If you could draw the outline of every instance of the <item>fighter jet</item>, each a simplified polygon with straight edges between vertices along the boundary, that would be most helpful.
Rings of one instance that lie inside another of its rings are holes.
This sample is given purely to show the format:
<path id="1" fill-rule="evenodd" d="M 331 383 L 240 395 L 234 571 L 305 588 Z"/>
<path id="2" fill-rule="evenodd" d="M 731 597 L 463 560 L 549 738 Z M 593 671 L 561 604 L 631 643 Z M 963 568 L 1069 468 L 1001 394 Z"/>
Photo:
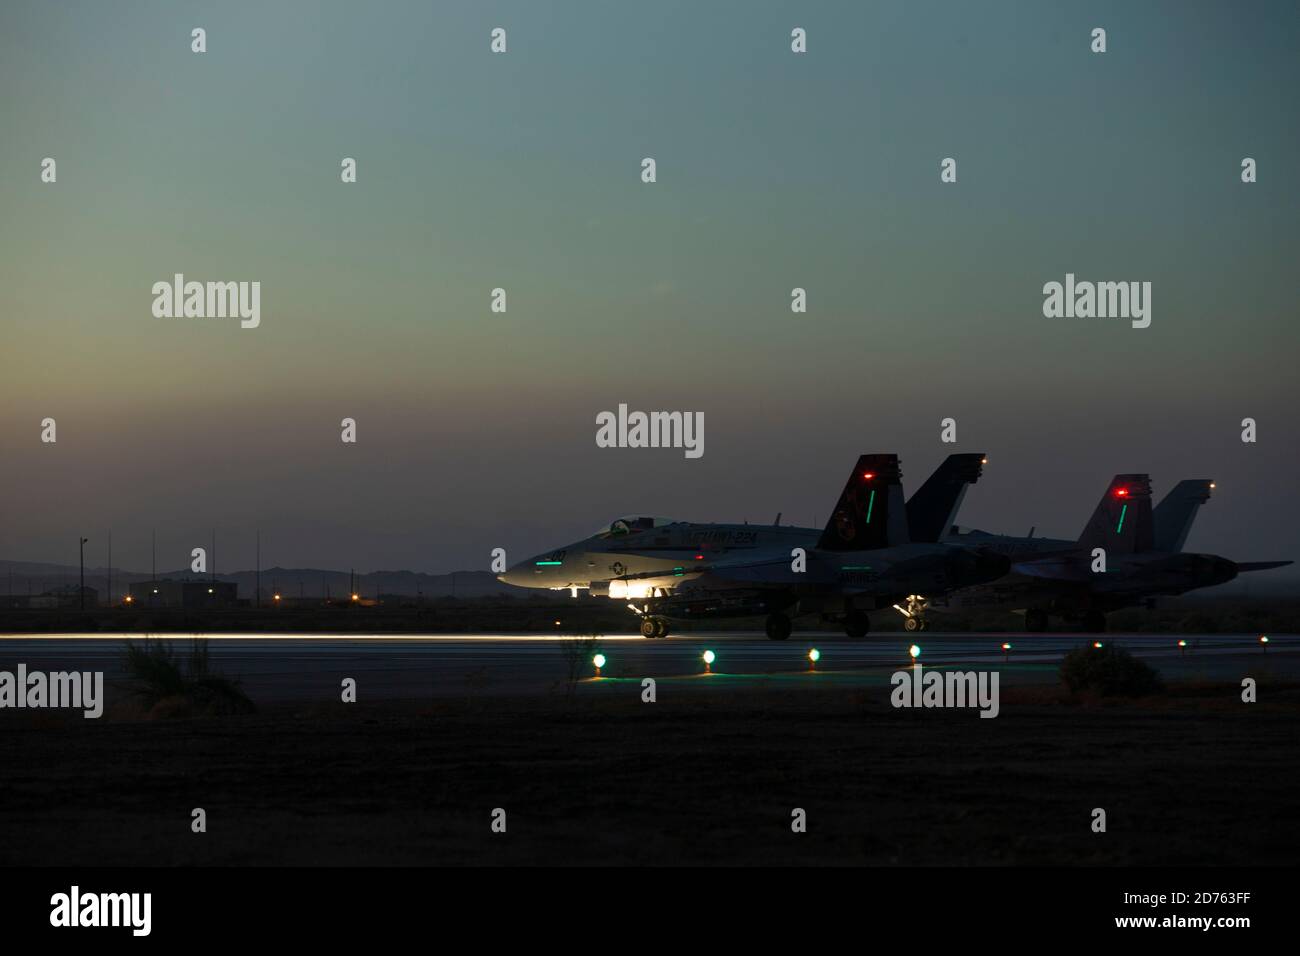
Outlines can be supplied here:
<path id="1" fill-rule="evenodd" d="M 988 581 L 1007 573 L 1010 561 L 978 547 L 940 543 L 932 537 L 952 519 L 966 486 L 978 479 L 983 456 L 952 456 L 905 506 L 902 495 L 901 472 L 896 454 L 860 456 L 824 530 L 773 526 L 697 524 L 645 517 L 618 519 L 587 539 L 528 559 L 499 576 L 503 582 L 528 587 L 579 589 L 625 601 L 642 618 L 641 631 L 647 637 L 666 637 L 670 620 L 766 615 L 767 636 L 779 640 L 790 636 L 793 617 L 811 612 L 842 623 L 850 636 L 863 636 L 869 631 L 868 611 L 895 603 L 909 595 L 940 594 L 957 587 Z M 916 520 L 929 540 L 912 540 L 908 519 Z"/>
<path id="2" fill-rule="evenodd" d="M 531 557 L 497 577 L 514 586 L 572 591 L 587 590 L 605 596 L 613 583 L 613 598 L 630 596 L 617 583 L 658 571 L 675 571 L 685 563 L 739 556 L 773 548 L 783 554 L 795 547 L 815 548 L 823 529 L 780 525 L 780 514 L 772 525 L 696 523 L 651 516 L 627 516 L 614 520 L 581 541 Z M 910 540 L 935 544 L 952 524 L 968 487 L 978 481 L 987 458 L 983 453 L 950 455 L 906 503 Z"/>
<path id="3" fill-rule="evenodd" d="M 953 528 L 943 541 L 981 547 L 1006 556 L 1013 562 L 1010 574 L 994 582 L 953 592 L 932 605 L 936 611 L 1001 607 L 1024 612 L 1027 631 L 1045 631 L 1052 615 L 1081 621 L 1086 631 L 1104 631 L 1106 612 L 1151 602 L 1155 597 L 1173 595 L 1231 581 L 1238 573 L 1286 566 L 1290 561 L 1237 563 L 1216 555 L 1181 552 L 1199 506 L 1209 498 L 1214 482 L 1203 479 L 1183 480 L 1152 510 L 1150 479 L 1146 474 L 1115 475 L 1077 541 L 1030 537 L 1021 538 Z"/>

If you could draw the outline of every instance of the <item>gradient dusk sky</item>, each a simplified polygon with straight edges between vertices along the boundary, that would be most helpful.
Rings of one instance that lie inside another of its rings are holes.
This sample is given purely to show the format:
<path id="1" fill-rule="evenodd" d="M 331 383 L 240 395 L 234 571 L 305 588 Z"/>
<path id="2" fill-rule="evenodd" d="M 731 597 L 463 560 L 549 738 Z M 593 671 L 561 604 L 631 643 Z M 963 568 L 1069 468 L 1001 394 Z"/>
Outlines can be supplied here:
<path id="1" fill-rule="evenodd" d="M 160 568 L 180 568 L 216 528 L 222 572 L 252 566 L 254 530 L 262 531 L 262 565 L 485 571 L 494 546 L 515 559 L 581 537 L 621 513 L 662 514 L 691 520 L 824 521 L 858 453 L 898 451 L 911 489 L 950 451 L 987 451 L 991 461 L 961 523 L 1011 533 L 1077 534 L 1114 472 L 1151 472 L 1157 499 L 1182 477 L 1219 482 L 1187 545 L 1242 560 L 1298 558 L 1297 253 L 1300 248 L 1300 6 L 1294 3 L 774 2 L 63 3 L 5 0 L 0 15 L 0 558 L 76 564 L 78 534 L 88 535 L 87 564 L 102 564 L 109 529 L 117 567 L 148 569 L 150 530 L 157 529 Z M 150 286 L 179 272 L 191 279 L 261 281 L 261 328 L 245 331 L 235 320 L 155 319 Z M 1042 285 L 1070 272 L 1082 279 L 1151 281 L 1153 324 L 1043 317 Z M 703 411 L 706 453 L 595 447 L 595 415 L 619 407 Z M 958 445 L 940 444 L 940 419 L 957 418 Z M 489 52 L 489 30 L 508 30 L 509 53 Z M 790 29 L 807 29 L 809 53 L 790 53 Z M 358 183 L 340 183 L 341 158 L 357 158 Z M 508 313 L 489 312 L 490 289 L 507 289 Z M 342 418 L 358 420 L 358 444 L 339 442 Z M 958 183 L 940 183 L 940 160 L 957 158 Z M 808 289 L 808 314 L 790 312 L 794 286 Z M 1239 441 L 1245 416 L 1259 421 L 1257 444 Z M 1089 52 L 1095 26 L 1108 30 L 1108 53 Z M 57 159 L 58 183 L 40 182 L 42 158 Z M 39 441 L 44 417 L 57 419 L 57 445 Z M 1245 156 L 1258 160 L 1259 182 L 1239 181 Z M 189 51 L 193 27 L 206 28 L 208 53 Z M 656 158 L 658 183 L 639 181 L 644 156 Z"/>

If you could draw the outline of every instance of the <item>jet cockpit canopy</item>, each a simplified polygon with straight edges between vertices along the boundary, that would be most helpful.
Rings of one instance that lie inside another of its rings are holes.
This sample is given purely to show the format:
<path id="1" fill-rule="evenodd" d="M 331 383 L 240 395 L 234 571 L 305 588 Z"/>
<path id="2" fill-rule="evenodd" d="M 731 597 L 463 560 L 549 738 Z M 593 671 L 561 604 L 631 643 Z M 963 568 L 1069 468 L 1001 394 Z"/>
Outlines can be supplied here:
<path id="1" fill-rule="evenodd" d="M 616 537 L 653 529 L 676 523 L 674 519 L 661 517 L 641 516 L 625 516 L 611 522 L 594 533 L 592 537 L 599 537 L 603 538 Z"/>

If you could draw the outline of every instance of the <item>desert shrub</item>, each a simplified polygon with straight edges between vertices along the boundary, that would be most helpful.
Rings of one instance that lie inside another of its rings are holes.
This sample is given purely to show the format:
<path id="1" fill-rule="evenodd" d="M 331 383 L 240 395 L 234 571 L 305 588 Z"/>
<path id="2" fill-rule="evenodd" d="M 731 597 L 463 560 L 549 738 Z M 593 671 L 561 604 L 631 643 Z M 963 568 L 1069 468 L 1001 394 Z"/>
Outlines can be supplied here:
<path id="1" fill-rule="evenodd" d="M 205 714 L 223 715 L 254 712 L 254 706 L 235 680 L 211 671 L 207 640 L 195 639 L 188 661 L 182 664 L 171 645 L 146 636 L 140 644 L 127 641 L 124 654 L 126 670 L 132 679 L 132 692 L 148 711 L 182 715 Z"/>
<path id="2" fill-rule="evenodd" d="M 1060 666 L 1060 677 L 1073 694 L 1091 690 L 1102 696 L 1140 697 L 1162 692 L 1163 685 L 1156 670 L 1118 645 L 1106 644 L 1099 648 L 1090 644 L 1067 653 Z"/>
<path id="3" fill-rule="evenodd" d="M 558 642 L 558 648 L 565 662 L 566 672 L 566 690 L 570 695 L 574 692 L 577 683 L 591 666 L 592 658 L 601 651 L 600 635 L 566 637 Z"/>

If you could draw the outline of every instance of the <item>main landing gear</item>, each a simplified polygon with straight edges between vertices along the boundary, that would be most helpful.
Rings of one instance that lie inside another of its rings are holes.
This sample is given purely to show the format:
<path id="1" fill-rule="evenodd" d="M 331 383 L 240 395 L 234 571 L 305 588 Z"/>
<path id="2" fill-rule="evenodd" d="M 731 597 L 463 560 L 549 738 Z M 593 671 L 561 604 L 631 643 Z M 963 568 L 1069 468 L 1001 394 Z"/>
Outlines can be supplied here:
<path id="1" fill-rule="evenodd" d="M 894 609 L 904 616 L 904 629 L 910 632 L 927 630 L 929 623 L 924 613 L 929 607 L 929 602 L 921 595 L 913 594 L 907 596 L 906 605 L 894 604 Z"/>
<path id="2" fill-rule="evenodd" d="M 776 640 L 786 640 L 792 632 L 792 622 L 788 616 L 779 612 L 775 612 L 768 615 L 765 624 L 766 633 L 769 639 Z"/>
<path id="3" fill-rule="evenodd" d="M 640 629 L 643 636 L 647 638 L 663 638 L 668 636 L 669 631 L 668 622 L 662 618 L 643 617 Z"/>
<path id="4" fill-rule="evenodd" d="M 870 620 L 868 615 L 865 611 L 853 610 L 846 614 L 843 621 L 845 632 L 850 638 L 863 638 L 870 632 Z"/>

